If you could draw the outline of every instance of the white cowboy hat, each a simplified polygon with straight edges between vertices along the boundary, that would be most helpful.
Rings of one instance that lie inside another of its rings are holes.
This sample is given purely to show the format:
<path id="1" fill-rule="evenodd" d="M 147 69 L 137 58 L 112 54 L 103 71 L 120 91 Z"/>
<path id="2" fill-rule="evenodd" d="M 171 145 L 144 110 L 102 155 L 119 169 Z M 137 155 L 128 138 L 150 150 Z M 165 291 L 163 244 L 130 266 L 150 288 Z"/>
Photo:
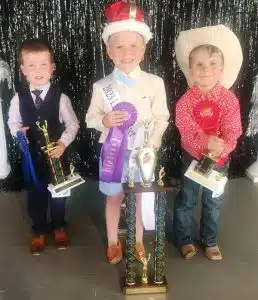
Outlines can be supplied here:
<path id="1" fill-rule="evenodd" d="M 180 68 L 184 74 L 190 88 L 193 84 L 189 74 L 189 56 L 192 50 L 196 47 L 202 45 L 207 45 L 207 44 L 215 46 L 220 49 L 223 54 L 224 60 L 224 70 L 222 76 L 220 80 L 221 85 L 226 88 L 230 88 L 234 83 L 237 77 L 241 67 L 243 59 L 242 49 L 239 41 L 235 34 L 228 28 L 223 25 L 218 25 L 214 26 L 209 26 L 180 32 L 175 44 L 175 49 L 177 61 Z"/>

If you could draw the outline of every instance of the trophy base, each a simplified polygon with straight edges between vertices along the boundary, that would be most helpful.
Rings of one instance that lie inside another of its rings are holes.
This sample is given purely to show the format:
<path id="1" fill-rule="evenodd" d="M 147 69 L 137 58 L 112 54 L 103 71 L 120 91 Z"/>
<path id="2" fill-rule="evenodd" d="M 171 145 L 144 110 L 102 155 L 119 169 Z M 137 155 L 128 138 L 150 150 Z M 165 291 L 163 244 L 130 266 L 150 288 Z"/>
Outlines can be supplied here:
<path id="1" fill-rule="evenodd" d="M 190 179 L 196 182 L 210 190 L 214 192 L 223 191 L 227 181 L 227 177 L 217 171 L 213 170 L 211 172 L 208 176 L 196 171 L 196 166 L 199 162 L 195 160 L 193 160 L 184 175 Z"/>
<path id="2" fill-rule="evenodd" d="M 152 182 L 148 183 L 143 183 L 142 181 L 141 186 L 145 188 L 150 188 L 151 187 L 153 183 Z"/>
<path id="3" fill-rule="evenodd" d="M 137 275 L 136 279 L 136 283 L 133 285 L 128 285 L 125 278 L 123 278 L 122 287 L 122 291 L 124 295 L 128 295 L 147 294 L 154 294 L 167 293 L 168 291 L 168 287 L 167 282 L 165 276 L 163 282 L 164 283 L 158 284 L 155 283 L 153 277 L 148 277 L 148 283 L 146 284 L 142 284 L 141 281 L 141 277 Z"/>
<path id="4" fill-rule="evenodd" d="M 85 182 L 85 181 L 79 174 L 76 174 L 72 175 L 68 175 L 66 178 L 67 180 L 57 185 L 49 184 L 49 186 L 48 187 L 51 193 L 53 192 L 54 194 L 63 193 L 68 190 L 70 190 L 81 184 Z"/>

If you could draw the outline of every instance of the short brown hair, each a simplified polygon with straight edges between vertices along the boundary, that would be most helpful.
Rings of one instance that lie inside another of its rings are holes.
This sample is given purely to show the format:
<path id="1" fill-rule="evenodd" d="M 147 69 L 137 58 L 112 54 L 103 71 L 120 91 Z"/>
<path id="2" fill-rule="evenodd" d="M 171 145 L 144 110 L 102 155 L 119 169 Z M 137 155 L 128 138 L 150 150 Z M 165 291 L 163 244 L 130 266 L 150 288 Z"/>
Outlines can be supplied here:
<path id="1" fill-rule="evenodd" d="M 54 55 L 53 50 L 49 43 L 46 41 L 42 39 L 26 39 L 21 45 L 19 49 L 18 55 L 19 63 L 22 64 L 23 64 L 23 53 L 34 52 L 41 52 L 46 51 L 50 53 L 51 61 L 51 63 L 54 63 Z"/>
<path id="2" fill-rule="evenodd" d="M 224 59 L 222 51 L 217 47 L 213 45 L 207 44 L 203 44 L 198 46 L 193 49 L 192 50 L 189 55 L 189 66 L 191 66 L 191 61 L 193 53 L 194 53 L 200 49 L 206 49 L 211 57 L 214 53 L 222 54 L 221 55 L 222 61 L 224 64 Z"/>

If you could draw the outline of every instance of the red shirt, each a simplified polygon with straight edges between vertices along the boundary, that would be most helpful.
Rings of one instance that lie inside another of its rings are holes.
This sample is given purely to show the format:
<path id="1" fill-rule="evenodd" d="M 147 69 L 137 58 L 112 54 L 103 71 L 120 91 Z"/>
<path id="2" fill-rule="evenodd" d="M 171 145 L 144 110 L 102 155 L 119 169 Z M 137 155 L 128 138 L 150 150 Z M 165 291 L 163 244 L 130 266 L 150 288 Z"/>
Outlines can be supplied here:
<path id="1" fill-rule="evenodd" d="M 181 135 L 181 142 L 182 148 L 195 158 L 199 160 L 203 152 L 207 149 L 208 137 L 210 135 L 216 135 L 224 140 L 224 150 L 219 161 L 215 164 L 219 167 L 225 164 L 228 160 L 229 154 L 236 148 L 237 140 L 242 133 L 241 119 L 240 114 L 239 101 L 233 93 L 219 84 L 217 84 L 212 91 L 203 95 L 198 87 L 190 88 L 178 101 L 176 105 L 176 125 L 178 128 Z"/>

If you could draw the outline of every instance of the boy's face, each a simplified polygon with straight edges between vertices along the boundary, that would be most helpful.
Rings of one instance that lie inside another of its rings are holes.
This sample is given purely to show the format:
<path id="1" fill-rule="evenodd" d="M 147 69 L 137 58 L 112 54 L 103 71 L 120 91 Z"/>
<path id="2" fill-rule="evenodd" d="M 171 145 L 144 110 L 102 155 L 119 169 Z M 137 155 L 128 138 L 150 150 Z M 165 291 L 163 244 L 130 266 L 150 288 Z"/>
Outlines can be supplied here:
<path id="1" fill-rule="evenodd" d="M 47 83 L 48 83 L 50 79 L 55 68 L 55 64 L 51 62 L 51 56 L 49 52 L 47 51 L 42 51 L 38 52 L 26 52 L 22 53 L 22 59 L 21 70 L 23 74 L 26 78 L 29 83 L 35 88 L 39 88 L 43 86 Z"/>
<path id="2" fill-rule="evenodd" d="M 107 52 L 110 58 L 113 62 L 116 67 L 121 71 L 127 74 L 134 70 L 139 64 L 143 58 L 145 52 L 146 46 L 143 37 L 139 33 L 131 31 L 125 31 L 117 33 L 111 35 L 107 47 Z"/>
<path id="3" fill-rule="evenodd" d="M 191 57 L 190 66 L 190 74 L 191 78 L 195 85 L 199 86 L 202 91 L 210 91 L 216 84 L 220 79 L 223 72 L 223 61 L 221 53 L 217 53 L 217 52 L 210 54 L 208 50 L 204 48 L 200 48 L 192 53 Z"/>

